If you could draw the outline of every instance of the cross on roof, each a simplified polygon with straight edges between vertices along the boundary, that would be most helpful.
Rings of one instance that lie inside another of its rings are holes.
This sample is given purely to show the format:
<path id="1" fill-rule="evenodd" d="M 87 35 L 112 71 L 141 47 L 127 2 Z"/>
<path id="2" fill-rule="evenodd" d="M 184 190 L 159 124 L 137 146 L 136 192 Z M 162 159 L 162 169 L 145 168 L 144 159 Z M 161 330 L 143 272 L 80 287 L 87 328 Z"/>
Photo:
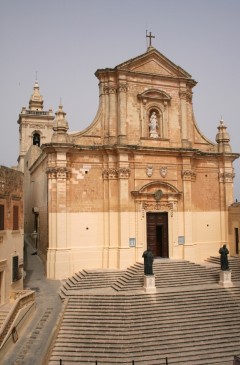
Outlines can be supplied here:
<path id="1" fill-rule="evenodd" d="M 154 37 L 150 31 L 148 35 L 146 30 L 146 38 L 149 38 L 149 47 L 151 47 L 152 46 L 151 41 L 152 38 L 155 38 L 155 35 Z"/>

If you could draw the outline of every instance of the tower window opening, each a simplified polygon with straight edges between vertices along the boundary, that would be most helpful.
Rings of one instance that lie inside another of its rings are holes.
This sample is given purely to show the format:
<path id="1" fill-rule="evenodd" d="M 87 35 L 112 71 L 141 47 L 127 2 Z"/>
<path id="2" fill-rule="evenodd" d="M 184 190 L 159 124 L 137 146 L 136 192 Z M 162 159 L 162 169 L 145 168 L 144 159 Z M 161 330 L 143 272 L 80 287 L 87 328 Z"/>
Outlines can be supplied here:
<path id="1" fill-rule="evenodd" d="M 36 145 L 40 147 L 40 137 L 39 133 L 34 133 L 33 138 L 33 145 Z"/>

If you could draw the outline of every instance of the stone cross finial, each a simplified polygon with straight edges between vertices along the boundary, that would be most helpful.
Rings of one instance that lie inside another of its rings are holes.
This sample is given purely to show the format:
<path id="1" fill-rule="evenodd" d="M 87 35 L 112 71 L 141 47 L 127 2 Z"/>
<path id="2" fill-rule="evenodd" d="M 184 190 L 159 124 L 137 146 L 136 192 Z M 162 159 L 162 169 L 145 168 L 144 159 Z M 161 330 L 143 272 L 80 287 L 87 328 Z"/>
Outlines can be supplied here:
<path id="1" fill-rule="evenodd" d="M 151 41 L 152 38 L 155 38 L 155 35 L 154 37 L 150 31 L 148 35 L 146 30 L 146 38 L 149 38 L 149 47 L 151 47 L 152 46 Z"/>

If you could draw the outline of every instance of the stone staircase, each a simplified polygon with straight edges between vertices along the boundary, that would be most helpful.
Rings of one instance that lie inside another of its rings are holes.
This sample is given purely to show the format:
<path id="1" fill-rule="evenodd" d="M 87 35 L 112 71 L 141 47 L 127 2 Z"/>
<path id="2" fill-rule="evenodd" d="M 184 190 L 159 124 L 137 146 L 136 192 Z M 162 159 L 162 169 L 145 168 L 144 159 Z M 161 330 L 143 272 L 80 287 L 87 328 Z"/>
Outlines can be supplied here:
<path id="1" fill-rule="evenodd" d="M 61 289 L 60 295 L 63 300 L 65 297 L 75 293 L 76 294 L 78 289 L 81 290 L 88 289 L 86 290 L 92 289 L 96 289 L 108 287 L 112 286 L 126 271 L 114 270 L 83 270 L 70 278 L 66 280 Z"/>
<path id="2" fill-rule="evenodd" d="M 230 256 L 228 259 L 229 263 L 229 267 L 232 272 L 231 276 L 233 281 L 240 281 L 240 257 L 236 256 Z M 220 269 L 220 258 L 211 256 L 206 261 L 206 262 L 217 265 Z"/>
<path id="3" fill-rule="evenodd" d="M 195 284 L 198 285 L 207 283 L 216 283 L 219 279 L 219 272 L 214 268 L 208 268 L 185 261 L 173 260 L 169 260 L 159 259 L 154 261 L 153 270 L 155 277 L 155 283 L 158 288 L 166 288 L 183 286 L 187 286 Z M 143 264 L 138 263 L 128 269 L 127 272 L 118 279 L 113 286 L 114 289 L 118 291 L 133 290 L 140 290 L 143 286 Z"/>
<path id="4" fill-rule="evenodd" d="M 207 267 L 184 261 L 160 260 L 155 260 L 153 269 L 156 276 L 157 293 L 153 294 L 145 294 L 142 289 L 143 281 L 143 264 L 137 264 L 123 272 L 91 271 L 85 271 L 68 280 L 61 290 L 61 297 L 69 298 L 63 318 L 49 361 L 49 365 L 59 365 L 62 359 L 62 365 L 82 364 L 100 364 L 104 365 L 123 364 L 131 365 L 133 360 L 135 365 L 165 365 L 167 357 L 169 365 L 232 365 L 234 355 L 240 354 L 240 288 L 237 284 L 230 288 L 224 288 L 218 285 L 219 275 L 220 270 L 217 266 Z M 238 268 L 236 263 L 236 280 Z M 98 284 L 94 284 L 94 276 Z"/>
<path id="5" fill-rule="evenodd" d="M 4 310 L 0 309 L 0 327 L 1 329 L 2 325 L 4 322 L 7 316 L 9 311 L 8 310 Z"/>

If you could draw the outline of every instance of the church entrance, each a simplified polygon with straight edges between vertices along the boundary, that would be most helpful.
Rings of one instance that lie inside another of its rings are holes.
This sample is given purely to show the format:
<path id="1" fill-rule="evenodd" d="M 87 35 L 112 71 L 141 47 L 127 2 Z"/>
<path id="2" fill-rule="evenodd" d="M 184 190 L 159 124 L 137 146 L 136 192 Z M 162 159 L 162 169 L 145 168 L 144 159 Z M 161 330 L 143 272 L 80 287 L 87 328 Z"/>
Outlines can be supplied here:
<path id="1" fill-rule="evenodd" d="M 147 213 L 147 248 L 149 248 L 152 252 L 155 258 L 156 257 L 160 257 L 167 258 L 169 257 L 168 244 L 168 214 L 169 213 L 166 212 L 162 213 Z"/>

